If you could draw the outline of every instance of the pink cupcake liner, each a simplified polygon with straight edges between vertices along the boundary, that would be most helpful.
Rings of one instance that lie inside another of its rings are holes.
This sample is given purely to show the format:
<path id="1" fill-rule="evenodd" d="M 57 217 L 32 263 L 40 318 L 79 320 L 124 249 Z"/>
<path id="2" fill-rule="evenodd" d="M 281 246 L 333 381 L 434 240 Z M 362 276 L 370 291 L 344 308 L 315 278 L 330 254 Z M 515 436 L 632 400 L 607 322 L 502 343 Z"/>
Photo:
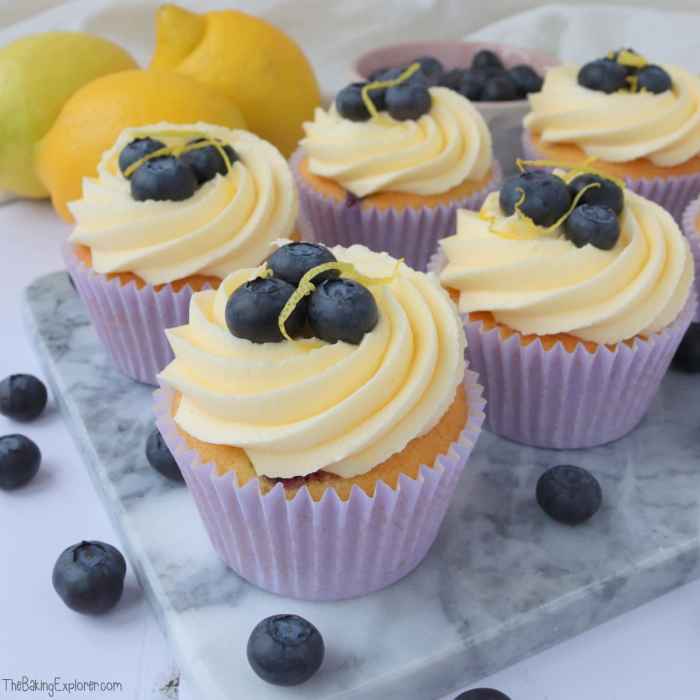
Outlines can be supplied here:
<path id="1" fill-rule="evenodd" d="M 174 394 L 167 386 L 155 392 L 156 422 L 188 485 L 215 550 L 227 565 L 249 582 L 272 593 L 304 600 L 340 600 L 364 595 L 391 585 L 415 569 L 426 556 L 436 537 L 462 472 L 478 437 L 484 418 L 484 400 L 475 373 L 467 371 L 465 378 L 470 417 L 458 440 L 430 466 L 422 466 L 417 480 L 401 475 L 397 490 L 378 482 L 373 498 L 355 486 L 348 500 L 342 501 L 333 489 L 328 489 L 320 501 L 314 501 L 305 486 L 290 500 L 286 500 L 283 486 L 279 483 L 265 495 L 261 494 L 258 479 L 253 479 L 241 488 L 232 474 L 218 475 L 213 463 L 203 464 L 196 451 L 188 448 L 170 413 Z"/>
<path id="2" fill-rule="evenodd" d="M 625 183 L 629 189 L 645 198 L 657 203 L 664 208 L 673 216 L 677 223 L 681 223 L 683 213 L 689 203 L 700 195 L 700 172 L 694 174 L 673 176 L 665 178 L 640 178 L 624 177 Z M 534 160 L 546 158 L 546 156 L 537 150 L 528 131 L 524 129 L 522 135 L 523 152 L 526 159 Z"/>
<path id="3" fill-rule="evenodd" d="M 190 300 L 194 290 L 188 285 L 176 293 L 169 284 L 156 291 L 151 284 L 139 289 L 133 281 L 123 286 L 118 279 L 110 279 L 105 275 L 96 272 L 78 259 L 71 244 L 67 242 L 63 247 L 63 254 L 68 270 L 87 309 L 98 336 L 120 372 L 133 380 L 152 385 L 157 385 L 157 375 L 174 357 L 164 332 L 168 328 L 186 324 L 188 320 Z"/>
<path id="4" fill-rule="evenodd" d="M 317 192 L 300 173 L 299 167 L 305 155 L 298 149 L 290 161 L 300 197 L 300 210 L 299 225 L 304 239 L 320 242 L 330 247 L 337 245 L 348 247 L 354 244 L 361 244 L 377 252 L 386 252 L 396 258 L 403 258 L 408 265 L 423 272 L 440 239 L 455 232 L 457 209 L 479 209 L 489 193 L 498 188 L 502 180 L 501 168 L 497 161 L 493 160 L 493 177 L 484 189 L 468 197 L 457 200 L 452 204 L 401 210 L 389 209 L 363 208 L 358 201 L 352 204 L 336 201 Z"/>
<path id="5" fill-rule="evenodd" d="M 631 347 L 621 342 L 612 350 L 601 344 L 593 354 L 580 345 L 571 354 L 559 343 L 546 351 L 539 339 L 524 347 L 516 334 L 503 340 L 499 328 L 486 330 L 481 322 L 470 321 L 467 314 L 462 316 L 468 342 L 466 356 L 472 368 L 478 373 L 485 390 L 487 405 L 485 426 L 491 431 L 513 441 L 536 447 L 563 449 L 591 447 L 619 439 L 635 428 L 646 414 L 675 353 L 696 311 L 697 302 L 694 290 L 686 305 L 674 323 L 646 340 L 635 339 Z M 431 259 L 429 270 L 436 273 L 444 267 L 444 255 L 440 252 Z"/>
<path id="6" fill-rule="evenodd" d="M 700 218 L 700 196 L 695 201 L 691 202 L 686 208 L 682 218 L 681 227 L 689 242 L 690 248 L 694 258 L 696 271 L 695 284 L 696 291 L 700 298 L 700 230 L 697 223 Z M 700 321 L 700 304 L 693 320 L 696 322 Z"/>

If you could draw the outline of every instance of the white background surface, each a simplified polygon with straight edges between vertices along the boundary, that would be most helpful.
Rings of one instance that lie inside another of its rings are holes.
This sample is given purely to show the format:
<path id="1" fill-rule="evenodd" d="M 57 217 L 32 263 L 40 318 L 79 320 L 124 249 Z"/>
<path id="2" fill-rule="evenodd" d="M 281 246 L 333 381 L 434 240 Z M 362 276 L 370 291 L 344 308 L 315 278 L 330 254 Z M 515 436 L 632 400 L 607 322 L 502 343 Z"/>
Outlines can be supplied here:
<path id="1" fill-rule="evenodd" d="M 94 619 L 76 615 L 62 605 L 51 588 L 51 568 L 61 549 L 82 539 L 101 539 L 118 544 L 118 539 L 94 491 L 84 467 L 55 407 L 51 404 L 45 415 L 34 424 L 19 426 L 0 416 L 0 434 L 23 431 L 38 443 L 45 457 L 39 476 L 24 490 L 0 494 L 0 698 L 48 698 L 47 694 L 10 693 L 3 679 L 9 678 L 105 680 L 121 681 L 123 693 L 75 695 L 71 697 L 144 699 L 166 696 L 158 690 L 174 674 L 170 654 L 131 574 L 122 604 L 111 614 Z M 700 697 L 700 581 L 480 682 L 500 689 L 516 700 L 696 700 Z M 0 377 L 15 372 L 41 373 L 23 326 L 20 301 L 22 289 L 36 276 L 62 267 L 57 248 L 68 230 L 46 203 L 17 202 L 0 208 Z M 0 2 L 0 45 L 12 36 L 43 29 L 84 27 L 117 38 L 143 60 L 150 50 L 153 3 L 120 3 L 116 10 L 101 0 L 61 3 L 54 0 Z M 451 21 L 440 20 L 429 1 L 375 3 L 375 20 L 362 20 L 371 30 L 354 40 L 346 27 L 337 51 L 378 43 L 392 25 L 404 37 L 457 37 L 513 10 L 536 4 L 523 2 L 439 2 L 440 9 Z M 700 19 L 668 15 L 662 21 L 641 11 L 616 24 L 596 13 L 577 16 L 589 41 L 567 41 L 563 51 L 573 58 L 591 45 L 610 47 L 610 27 L 621 36 L 614 44 L 631 43 L 642 50 L 653 34 L 661 35 L 660 53 L 681 52 L 688 66 L 700 70 Z M 286 3 L 267 0 L 257 3 L 237 3 L 251 9 L 258 7 L 282 25 L 294 12 L 288 28 L 299 38 L 307 21 L 322 22 L 323 1 Z M 511 24 L 496 29 L 494 34 L 532 44 L 539 40 L 538 24 Z M 355 51 L 324 62 L 323 84 L 338 83 L 340 67 Z M 431 18 L 418 28 L 404 25 L 407 4 Z M 545 35 L 550 49 L 576 29 L 562 27 Z M 364 2 L 345 1 L 346 16 L 360 22 Z M 664 6 L 700 10 L 698 0 L 677 0 Z M 189 2 L 188 6 L 230 6 L 236 3 Z M 309 51 L 316 57 L 322 47 L 311 39 Z M 64 6 L 32 18 L 35 12 L 59 5 Z M 183 686 L 182 700 L 206 700 L 191 697 Z M 252 700 L 238 697 L 232 688 L 231 700 Z M 438 32 L 440 27 L 450 26 L 449 34 Z M 643 41 L 635 43 L 624 30 Z M 18 25 L 11 22 L 33 18 Z"/>

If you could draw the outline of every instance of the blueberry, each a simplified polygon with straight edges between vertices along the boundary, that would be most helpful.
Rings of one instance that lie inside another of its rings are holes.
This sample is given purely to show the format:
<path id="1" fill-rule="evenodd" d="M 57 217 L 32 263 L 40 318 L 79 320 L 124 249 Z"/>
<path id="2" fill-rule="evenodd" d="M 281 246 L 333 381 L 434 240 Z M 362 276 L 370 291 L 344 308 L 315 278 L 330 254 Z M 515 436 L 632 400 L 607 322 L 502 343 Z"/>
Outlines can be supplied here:
<path id="1" fill-rule="evenodd" d="M 120 153 L 118 161 L 120 170 L 123 175 L 130 165 L 150 154 L 160 149 L 165 148 L 165 144 L 158 140 L 147 137 L 135 139 L 125 146 Z"/>
<path id="2" fill-rule="evenodd" d="M 578 249 L 588 244 L 603 250 L 612 250 L 619 240 L 620 232 L 620 225 L 617 216 L 613 210 L 606 206 L 585 204 L 578 207 L 570 214 L 565 223 L 565 235 Z"/>
<path id="3" fill-rule="evenodd" d="M 655 94 L 659 94 L 671 90 L 672 86 L 672 81 L 668 72 L 658 65 L 646 65 L 637 72 L 637 87 L 639 91 L 645 90 Z"/>
<path id="4" fill-rule="evenodd" d="M 476 688 L 460 694 L 455 700 L 510 700 L 510 698 L 503 693 L 497 690 L 489 688 Z"/>
<path id="5" fill-rule="evenodd" d="M 0 383 L 0 413 L 16 420 L 23 421 L 31 421 L 38 417 L 46 407 L 47 401 L 47 391 L 44 383 L 33 375 L 23 374 L 15 374 L 7 377 Z"/>
<path id="6" fill-rule="evenodd" d="M 388 112 L 394 119 L 401 120 L 416 120 L 430 111 L 432 104 L 431 96 L 427 87 L 421 84 L 409 83 L 405 83 L 389 88 L 386 93 L 386 107 Z"/>
<path id="7" fill-rule="evenodd" d="M 35 443 L 24 435 L 15 434 L 0 436 L 0 489 L 11 490 L 23 486 L 35 477 L 41 464 L 41 452 Z"/>
<path id="8" fill-rule="evenodd" d="M 691 323 L 673 358 L 673 368 L 688 373 L 700 373 L 700 323 Z"/>
<path id="9" fill-rule="evenodd" d="M 612 60 L 607 59 L 600 59 L 587 63 L 580 68 L 577 78 L 579 85 L 593 90 L 600 91 L 610 94 L 627 87 L 626 77 L 628 72 L 625 67 Z"/>
<path id="10" fill-rule="evenodd" d="M 486 101 L 508 101 L 518 99 L 519 97 L 518 87 L 516 85 L 507 73 L 504 73 L 487 79 L 481 95 L 481 100 Z"/>
<path id="11" fill-rule="evenodd" d="M 316 337 L 330 343 L 341 341 L 356 345 L 360 343 L 365 334 L 373 330 L 378 321 L 378 310 L 374 297 L 366 287 L 352 280 L 342 278 L 324 281 L 311 295 L 308 310 L 309 322 Z"/>
<path id="12" fill-rule="evenodd" d="M 444 66 L 439 60 L 431 56 L 422 56 L 412 61 L 410 61 L 408 65 L 418 62 L 420 66 L 420 71 L 425 77 L 429 85 L 437 85 L 444 71 Z"/>
<path id="13" fill-rule="evenodd" d="M 337 260 L 331 251 L 324 246 L 306 242 L 293 242 L 279 248 L 267 259 L 267 265 L 273 271 L 274 276 L 291 284 L 297 286 L 303 275 L 313 268 L 326 263 L 333 262 Z M 314 283 L 319 283 L 326 279 L 339 276 L 338 270 L 330 270 L 313 278 Z"/>
<path id="14" fill-rule="evenodd" d="M 170 480 L 182 482 L 184 480 L 176 461 L 167 445 L 163 439 L 159 430 L 155 428 L 148 437 L 146 444 L 146 456 L 150 465 L 162 475 Z"/>
<path id="15" fill-rule="evenodd" d="M 323 638 L 316 627 L 306 620 L 296 615 L 275 615 L 262 620 L 252 631 L 247 644 L 247 658 L 254 672 L 262 679 L 271 684 L 281 686 L 295 686 L 308 681 L 319 669 L 324 659 L 325 649 Z"/>
<path id="16" fill-rule="evenodd" d="M 483 71 L 471 69 L 467 69 L 462 72 L 462 78 L 458 90 L 460 94 L 470 100 L 477 101 L 481 99 L 487 79 L 487 74 Z"/>
<path id="17" fill-rule="evenodd" d="M 577 176 L 569 183 L 569 187 L 574 198 L 581 189 L 592 183 L 597 183 L 601 186 L 592 188 L 586 191 L 578 201 L 579 205 L 586 204 L 592 204 L 606 206 L 613 210 L 618 216 L 622 211 L 624 203 L 624 197 L 622 189 L 613 181 L 598 175 L 590 173 L 586 173 Z"/>
<path id="18" fill-rule="evenodd" d="M 531 67 L 524 64 L 520 64 L 509 69 L 507 73 L 511 80 L 515 84 L 520 97 L 524 97 L 531 93 L 539 92 L 542 88 L 543 80 L 541 76 Z"/>
<path id="19" fill-rule="evenodd" d="M 514 213 L 516 203 L 525 195 L 524 199 L 519 208 L 521 212 L 533 220 L 536 225 L 546 227 L 552 226 L 556 222 L 566 213 L 571 203 L 571 196 L 568 188 L 562 179 L 543 171 L 534 170 L 506 178 L 500 191 L 499 200 L 500 206 L 505 215 L 510 215 Z"/>
<path id="20" fill-rule="evenodd" d="M 493 68 L 503 70 L 504 68 L 504 64 L 498 55 L 491 51 L 485 49 L 477 52 L 473 57 L 471 67 L 478 69 L 486 69 Z"/>
<path id="21" fill-rule="evenodd" d="M 55 590 L 66 605 L 74 611 L 86 614 L 99 614 L 107 612 L 115 606 L 121 598 L 126 570 L 126 562 L 122 554 L 114 546 L 98 541 L 83 541 L 64 550 L 58 558 L 53 570 L 52 581 Z"/>
<path id="22" fill-rule="evenodd" d="M 441 76 L 437 84 L 452 90 L 458 92 L 464 71 L 461 69 L 457 68 L 446 72 Z"/>
<path id="23" fill-rule="evenodd" d="M 558 465 L 549 469 L 539 478 L 536 488 L 536 499 L 543 511 L 553 519 L 568 525 L 576 525 L 584 522 L 592 517 L 600 508 L 602 501 L 602 491 L 598 480 L 588 471 L 580 467 L 571 465 Z"/>
<path id="24" fill-rule="evenodd" d="M 623 51 L 634 54 L 639 55 L 634 49 L 628 48 L 627 48 L 612 52 L 610 56 L 605 58 L 618 62 L 620 56 Z M 635 75 L 639 69 L 635 66 L 621 64 L 624 68 L 627 76 Z"/>
<path id="25" fill-rule="evenodd" d="M 181 201 L 190 198 L 194 193 L 197 187 L 197 180 L 193 171 L 181 160 L 172 156 L 164 156 L 145 161 L 133 174 L 131 180 L 131 192 L 133 199 L 138 201 L 157 200 Z"/>
<path id="26" fill-rule="evenodd" d="M 200 185 L 214 178 L 217 174 L 226 175 L 228 171 L 227 166 L 219 150 L 212 145 L 184 152 L 179 159 L 193 171 L 198 183 Z M 238 155 L 229 144 L 221 145 L 228 158 L 231 165 L 238 160 Z M 188 142 L 188 145 L 198 143 L 204 141 L 204 138 L 199 138 Z"/>
<path id="27" fill-rule="evenodd" d="M 362 98 L 362 89 L 366 83 L 357 82 L 349 85 L 344 88 L 336 95 L 335 102 L 336 108 L 338 112 L 342 117 L 351 121 L 361 122 L 369 120 L 371 115 L 367 109 Z M 374 101 L 374 96 L 371 97 Z"/>
<path id="28" fill-rule="evenodd" d="M 284 280 L 273 278 L 255 278 L 236 289 L 227 302 L 225 313 L 226 322 L 230 331 L 234 336 L 247 339 L 255 343 L 280 342 L 284 339 L 279 329 L 278 319 L 286 303 L 295 291 L 295 287 Z M 297 336 L 304 328 L 306 319 L 307 297 L 300 301 L 286 323 L 287 332 L 292 337 Z"/>

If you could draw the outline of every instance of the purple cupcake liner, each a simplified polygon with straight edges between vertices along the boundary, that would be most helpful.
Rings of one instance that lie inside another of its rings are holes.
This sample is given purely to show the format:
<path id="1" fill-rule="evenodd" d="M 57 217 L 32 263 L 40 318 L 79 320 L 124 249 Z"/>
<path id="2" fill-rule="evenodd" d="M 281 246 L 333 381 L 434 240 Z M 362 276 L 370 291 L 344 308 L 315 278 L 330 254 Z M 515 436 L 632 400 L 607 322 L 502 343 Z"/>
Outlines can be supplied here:
<path id="1" fill-rule="evenodd" d="M 469 411 L 468 422 L 457 441 L 429 467 L 423 466 L 416 481 L 402 474 L 396 490 L 379 481 L 373 498 L 355 486 L 348 500 L 342 501 L 333 489 L 327 489 L 320 501 L 314 501 L 305 487 L 290 500 L 286 499 L 283 486 L 278 484 L 266 494 L 261 494 L 257 478 L 239 488 L 234 474 L 218 475 L 213 463 L 203 464 L 196 451 L 188 448 L 170 413 L 174 394 L 170 388 L 163 387 L 155 393 L 156 422 L 188 485 L 215 550 L 227 565 L 249 582 L 272 593 L 304 600 L 338 600 L 361 596 L 393 584 L 418 566 L 434 542 L 462 472 L 478 437 L 484 418 L 484 400 L 475 373 L 467 371 L 465 381 Z"/>
<path id="2" fill-rule="evenodd" d="M 647 199 L 657 203 L 668 211 L 680 225 L 685 210 L 689 203 L 700 195 L 700 172 L 687 175 L 676 175 L 663 178 L 640 178 L 624 177 L 625 183 L 629 189 Z M 526 159 L 533 160 L 546 158 L 546 156 L 537 150 L 528 131 L 524 129 L 522 137 L 523 152 Z"/>
<path id="3" fill-rule="evenodd" d="M 571 449 L 597 446 L 619 439 L 635 428 L 646 414 L 675 353 L 696 311 L 697 300 L 694 290 L 680 315 L 670 326 L 645 340 L 635 339 L 632 346 L 619 342 L 613 350 L 602 344 L 591 354 L 581 343 L 571 354 L 559 343 L 546 351 L 539 339 L 522 346 L 517 333 L 504 340 L 498 328 L 486 330 L 481 321 L 470 321 L 467 315 L 461 314 L 467 338 L 466 356 L 470 365 L 478 374 L 485 390 L 487 405 L 485 426 L 492 432 L 519 443 L 542 448 Z M 440 252 L 431 259 L 429 271 L 438 273 L 444 265 L 444 255 Z"/>
<path id="4" fill-rule="evenodd" d="M 681 227 L 689 242 L 690 247 L 695 263 L 696 276 L 695 279 L 695 289 L 700 298 L 700 229 L 697 224 L 700 217 L 700 196 L 694 201 L 687 206 L 683 215 Z M 693 320 L 697 322 L 700 321 L 700 304 Z"/>
<path id="5" fill-rule="evenodd" d="M 117 278 L 110 279 L 105 275 L 96 272 L 78 259 L 71 244 L 67 242 L 63 247 L 63 254 L 68 270 L 87 309 L 98 336 L 120 372 L 133 380 L 152 385 L 157 385 L 157 375 L 174 357 L 164 332 L 168 328 L 179 326 L 188 323 L 189 305 L 193 291 L 189 284 L 176 293 L 169 284 L 156 291 L 151 284 L 139 289 L 133 280 L 124 286 Z"/>
<path id="6" fill-rule="evenodd" d="M 396 258 L 403 258 L 406 264 L 419 271 L 424 271 L 441 238 L 454 233 L 457 209 L 478 210 L 489 193 L 497 189 L 502 181 L 501 168 L 497 161 L 493 160 L 493 176 L 484 189 L 468 197 L 456 200 L 452 204 L 401 210 L 389 209 L 363 208 L 358 200 L 339 202 L 316 191 L 300 173 L 299 167 L 305 155 L 298 149 L 290 160 L 300 199 L 299 224 L 303 238 L 322 243 L 330 247 L 338 245 L 348 247 L 354 244 L 361 244 L 376 252 L 386 252 Z"/>

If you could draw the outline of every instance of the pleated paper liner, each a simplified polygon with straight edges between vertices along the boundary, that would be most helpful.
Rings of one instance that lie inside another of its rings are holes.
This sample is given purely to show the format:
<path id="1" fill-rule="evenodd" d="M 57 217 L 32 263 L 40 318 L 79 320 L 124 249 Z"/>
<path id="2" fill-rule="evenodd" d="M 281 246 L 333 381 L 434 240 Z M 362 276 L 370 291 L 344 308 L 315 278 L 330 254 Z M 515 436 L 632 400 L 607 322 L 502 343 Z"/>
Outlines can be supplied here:
<path id="1" fill-rule="evenodd" d="M 700 196 L 694 201 L 687 206 L 682 218 L 682 229 L 689 242 L 691 251 L 695 262 L 696 277 L 695 278 L 695 285 L 696 291 L 700 298 L 700 226 L 697 225 L 700 218 Z M 700 304 L 695 315 L 694 321 L 700 321 Z"/>
<path id="2" fill-rule="evenodd" d="M 327 489 L 320 501 L 314 501 L 305 487 L 288 501 L 281 483 L 263 496 L 256 478 L 239 488 L 233 473 L 218 475 L 213 464 L 203 464 L 195 450 L 189 449 L 176 427 L 170 411 L 175 394 L 165 386 L 155 393 L 155 410 L 158 427 L 182 471 L 216 552 L 227 565 L 252 584 L 276 594 L 304 600 L 337 600 L 361 596 L 393 584 L 418 566 L 434 542 L 460 477 L 479 434 L 484 417 L 482 391 L 473 372 L 467 371 L 465 381 L 469 419 L 458 440 L 430 466 L 423 466 L 416 481 L 402 474 L 396 490 L 379 481 L 373 498 L 355 486 L 348 500 L 343 502 L 332 488 Z"/>
<path id="3" fill-rule="evenodd" d="M 337 245 L 348 247 L 354 244 L 361 244 L 377 252 L 386 252 L 396 258 L 403 258 L 408 265 L 419 271 L 425 271 L 430 257 L 434 252 L 440 239 L 454 233 L 456 224 L 456 211 L 463 208 L 478 210 L 489 193 L 500 187 L 502 178 L 499 164 L 494 159 L 492 180 L 482 190 L 468 197 L 457 200 L 449 204 L 405 210 L 364 208 L 357 202 L 351 204 L 345 201 L 340 202 L 317 192 L 300 173 L 299 167 L 304 157 L 303 151 L 299 150 L 291 157 L 290 164 L 300 196 L 300 228 L 305 239 L 322 243 L 330 247 Z"/>

